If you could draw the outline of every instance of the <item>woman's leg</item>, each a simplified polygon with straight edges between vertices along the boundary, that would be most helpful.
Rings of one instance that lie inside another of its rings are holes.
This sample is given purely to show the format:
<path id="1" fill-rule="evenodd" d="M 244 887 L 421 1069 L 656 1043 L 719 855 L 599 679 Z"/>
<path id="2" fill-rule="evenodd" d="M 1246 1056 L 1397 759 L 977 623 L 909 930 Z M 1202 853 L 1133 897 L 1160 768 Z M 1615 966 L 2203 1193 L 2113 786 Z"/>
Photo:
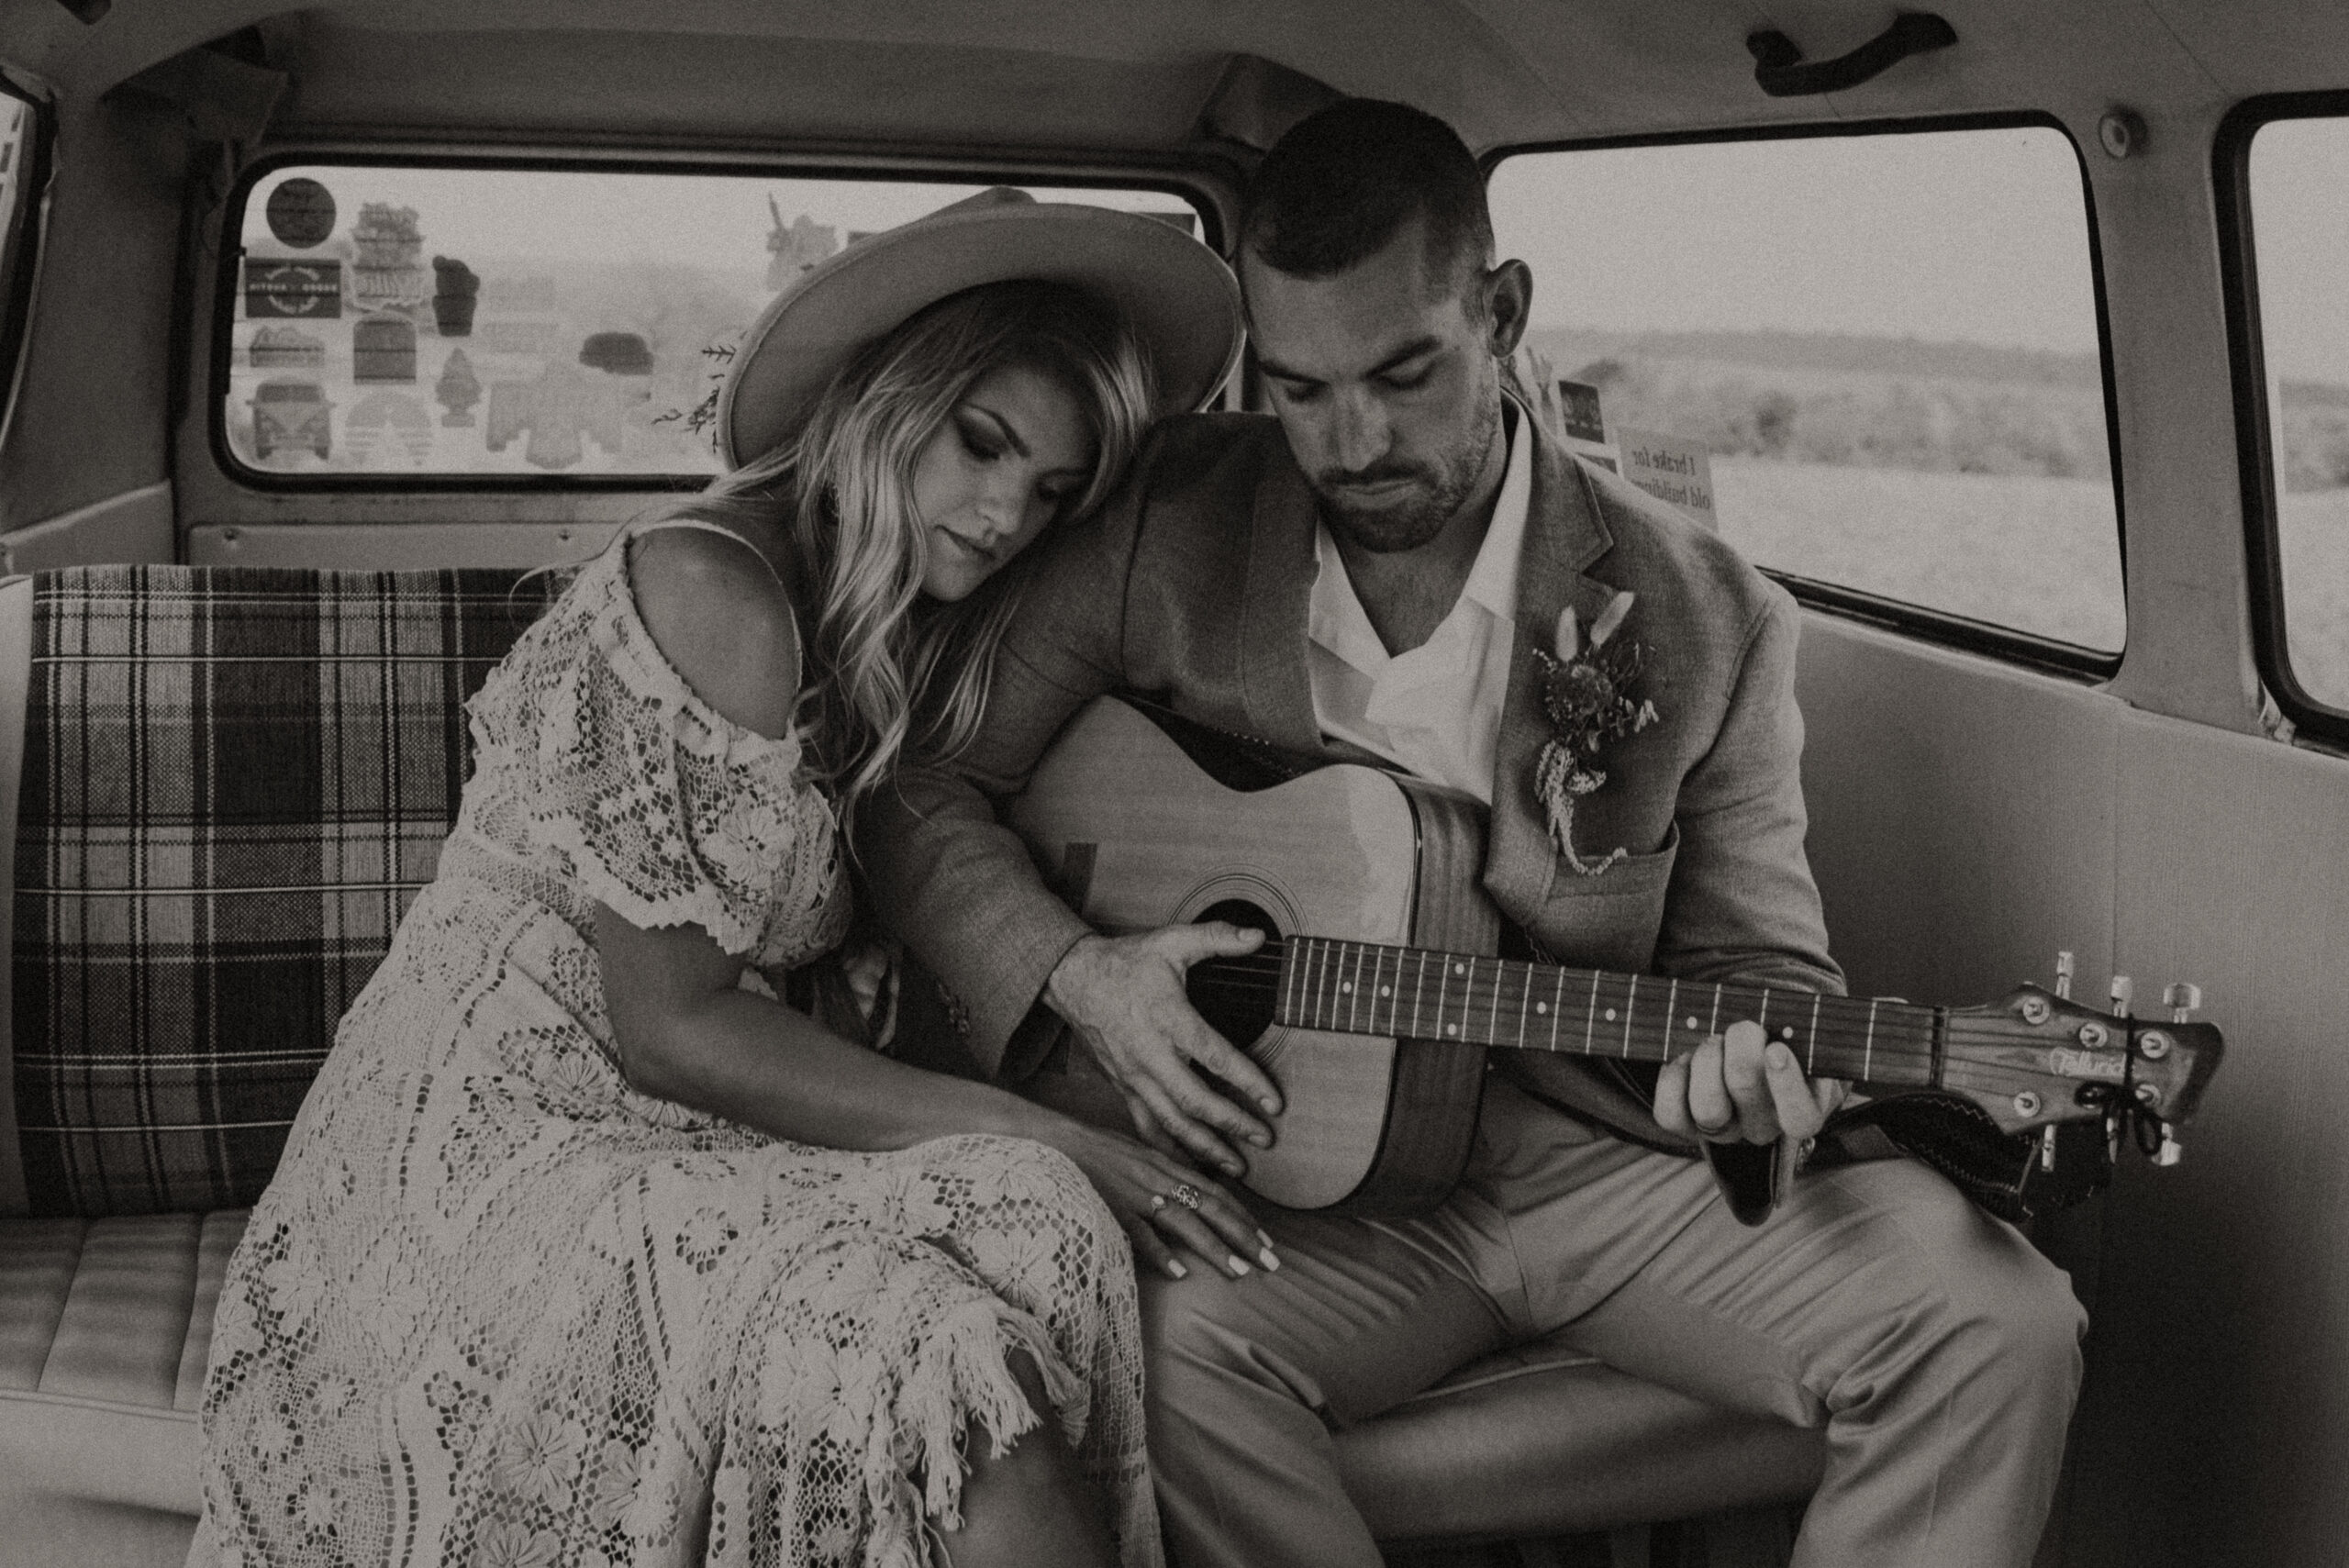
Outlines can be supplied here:
<path id="1" fill-rule="evenodd" d="M 1100 1502 L 1085 1480 L 1058 1422 L 1039 1371 L 1025 1353 L 1013 1353 L 1010 1366 L 1039 1422 L 1001 1456 L 991 1456 L 988 1434 L 974 1422 L 964 1436 L 969 1470 L 961 1493 L 962 1529 L 941 1533 L 952 1568 L 1115 1568 L 1117 1558 L 1103 1521 Z"/>

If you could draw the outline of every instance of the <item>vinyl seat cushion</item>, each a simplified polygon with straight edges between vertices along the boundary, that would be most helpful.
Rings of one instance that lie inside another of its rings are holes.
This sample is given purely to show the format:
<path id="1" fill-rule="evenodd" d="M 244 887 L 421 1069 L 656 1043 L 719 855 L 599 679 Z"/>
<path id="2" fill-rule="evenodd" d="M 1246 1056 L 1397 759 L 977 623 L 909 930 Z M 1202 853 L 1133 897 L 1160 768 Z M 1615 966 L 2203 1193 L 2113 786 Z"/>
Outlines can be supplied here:
<path id="1" fill-rule="evenodd" d="M 13 1531 L 32 1522 L 13 1517 L 45 1495 L 192 1515 L 198 1511 L 196 1418 L 215 1309 L 228 1260 L 245 1227 L 246 1210 L 116 1218 L 0 1218 L 0 1477 Z"/>

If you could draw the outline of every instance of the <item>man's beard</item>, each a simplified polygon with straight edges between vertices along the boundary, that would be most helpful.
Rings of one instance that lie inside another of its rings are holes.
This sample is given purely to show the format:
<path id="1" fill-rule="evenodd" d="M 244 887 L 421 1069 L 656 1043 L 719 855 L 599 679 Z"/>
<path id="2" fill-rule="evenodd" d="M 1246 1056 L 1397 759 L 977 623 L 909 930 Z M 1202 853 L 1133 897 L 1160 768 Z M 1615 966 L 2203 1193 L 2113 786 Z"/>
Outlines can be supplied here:
<path id="1" fill-rule="evenodd" d="M 1322 512 L 1333 528 L 1361 549 L 1378 555 L 1418 549 L 1436 537 L 1474 491 L 1483 473 L 1502 414 L 1497 382 L 1493 380 L 1479 387 L 1479 406 L 1466 439 L 1432 465 L 1383 462 L 1357 472 L 1325 470 L 1314 476 L 1314 486 Z M 1373 508 L 1349 506 L 1339 486 L 1371 484 L 1397 479 L 1414 479 L 1419 484 L 1397 505 Z"/>

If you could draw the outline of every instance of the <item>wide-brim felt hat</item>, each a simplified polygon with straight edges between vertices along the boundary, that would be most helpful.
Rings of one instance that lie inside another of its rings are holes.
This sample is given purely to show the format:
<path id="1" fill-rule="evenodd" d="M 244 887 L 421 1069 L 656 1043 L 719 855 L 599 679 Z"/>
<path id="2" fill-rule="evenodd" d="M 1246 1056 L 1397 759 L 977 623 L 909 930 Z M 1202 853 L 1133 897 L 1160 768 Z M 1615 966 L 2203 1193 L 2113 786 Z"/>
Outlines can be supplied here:
<path id="1" fill-rule="evenodd" d="M 1035 278 L 1081 286 L 1118 307 L 1148 351 L 1154 374 L 1153 416 L 1195 411 L 1219 391 L 1238 361 L 1242 338 L 1241 296 L 1230 270 L 1208 247 L 1157 217 L 1084 205 L 1038 202 L 1019 190 L 998 187 L 852 244 L 804 273 L 770 303 L 744 337 L 721 393 L 717 417 L 721 454 L 730 467 L 762 456 L 803 426 L 818 399 L 853 354 L 929 306 L 979 284 Z"/>

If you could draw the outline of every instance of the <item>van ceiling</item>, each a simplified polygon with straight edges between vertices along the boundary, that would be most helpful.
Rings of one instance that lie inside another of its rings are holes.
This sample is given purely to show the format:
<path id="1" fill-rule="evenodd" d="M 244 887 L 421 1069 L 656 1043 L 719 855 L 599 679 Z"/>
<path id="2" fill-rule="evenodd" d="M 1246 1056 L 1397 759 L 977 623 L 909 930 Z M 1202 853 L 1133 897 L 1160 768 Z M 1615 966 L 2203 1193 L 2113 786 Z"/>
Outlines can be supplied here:
<path id="1" fill-rule="evenodd" d="M 0 59 L 85 102 L 127 77 L 197 45 L 262 23 L 269 63 L 294 78 L 276 124 L 317 131 L 407 129 L 699 140 L 1183 153 L 1197 147 L 1201 112 L 1234 54 L 1258 55 L 1347 93 L 1401 98 L 1446 116 L 1477 146 L 1731 126 L 2028 107 L 2072 115 L 2120 101 L 2156 117 L 2265 91 L 2343 86 L 2349 55 L 2349 6 L 2321 0 L 1923 0 L 1953 22 L 1961 42 L 1830 99 L 1769 99 L 1755 87 L 1745 36 L 1776 26 L 1818 60 L 1846 52 L 1887 24 L 1897 6 L 1854 0 L 1791 0 L 1767 8 L 1730 0 L 347 0 L 293 11 L 265 0 L 117 0 L 106 17 L 85 28 L 54 0 L 0 0 Z"/>

